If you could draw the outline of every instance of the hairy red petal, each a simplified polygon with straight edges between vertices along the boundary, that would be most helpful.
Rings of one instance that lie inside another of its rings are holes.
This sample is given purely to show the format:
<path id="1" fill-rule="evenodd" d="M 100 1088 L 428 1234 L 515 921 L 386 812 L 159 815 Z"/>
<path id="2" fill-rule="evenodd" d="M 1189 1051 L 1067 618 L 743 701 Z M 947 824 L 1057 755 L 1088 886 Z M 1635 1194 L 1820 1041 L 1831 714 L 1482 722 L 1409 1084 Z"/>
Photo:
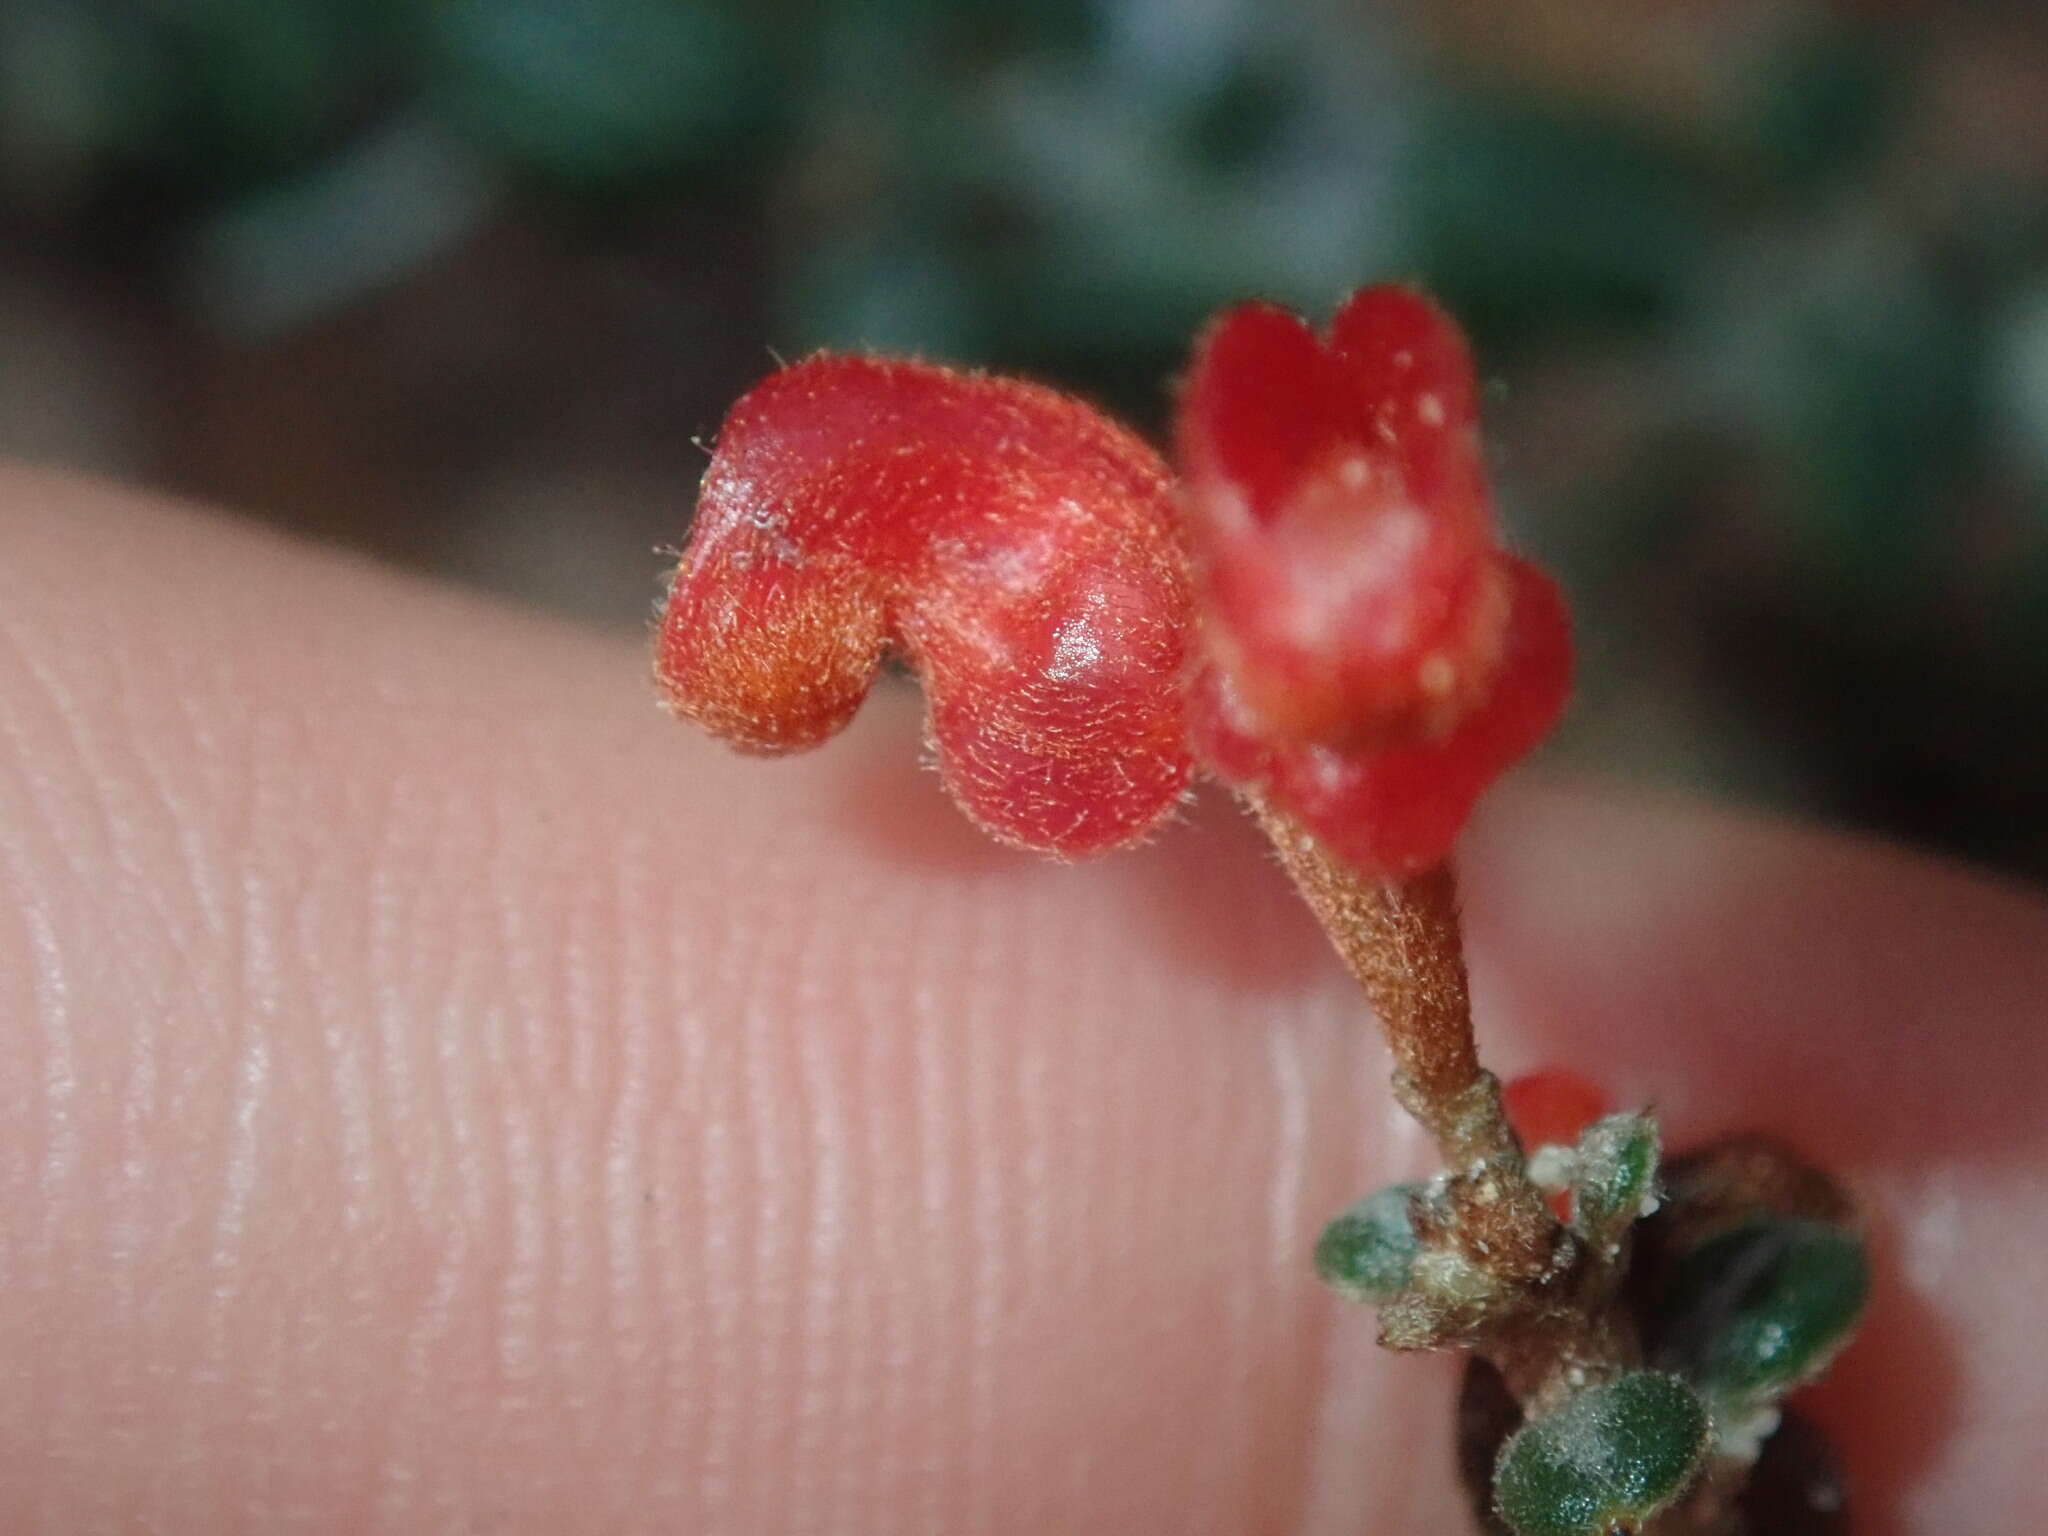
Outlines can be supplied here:
<path id="1" fill-rule="evenodd" d="M 1191 485 L 1203 488 L 1204 515 L 1235 529 L 1267 522 L 1298 485 L 1306 465 L 1340 439 L 1358 435 L 1345 410 L 1347 393 L 1337 360 L 1300 318 L 1276 306 L 1255 302 L 1228 311 L 1211 323 L 1195 347 L 1195 362 L 1183 384 L 1177 423 L 1181 466 Z"/>
<path id="2" fill-rule="evenodd" d="M 1343 361 L 1348 381 L 1376 436 L 1398 463 L 1409 492 L 1420 503 L 1439 508 L 1446 517 L 1472 520 L 1472 533 L 1490 538 L 1491 532 L 1478 435 L 1479 398 L 1474 364 L 1460 327 L 1437 305 L 1420 291 L 1400 285 L 1382 285 L 1359 290 L 1340 307 L 1331 325 L 1331 348 Z"/>
<path id="3" fill-rule="evenodd" d="M 1392 879 L 1419 873 L 1446 858 L 1482 792 L 1542 739 L 1560 715 L 1569 690 L 1571 666 L 1569 621 L 1561 596 L 1545 574 L 1516 556 L 1497 555 L 1511 594 L 1506 640 L 1489 692 L 1478 708 L 1441 741 L 1379 750 L 1271 744 L 1249 725 L 1227 676 L 1214 668 L 1194 687 L 1194 740 L 1203 757 L 1225 778 L 1260 789 L 1314 833 L 1335 855 L 1363 871 Z"/>
<path id="4" fill-rule="evenodd" d="M 1140 837 L 1173 807 L 1189 776 L 1181 687 L 1190 599 L 1165 466 L 1147 446 L 1084 404 L 1040 386 L 890 359 L 820 356 L 773 374 L 733 407 L 704 480 L 695 523 L 656 638 L 656 676 L 672 708 L 745 749 L 775 753 L 814 747 L 852 718 L 886 649 L 900 650 L 924 676 L 942 780 L 972 819 L 1005 841 L 1072 856 Z"/>
<path id="5" fill-rule="evenodd" d="M 1258 731 L 1279 741 L 1353 747 L 1440 738 L 1485 698 L 1506 622 L 1505 593 L 1494 569 L 1492 514 L 1479 451 L 1476 389 L 1469 356 L 1455 324 L 1423 296 L 1403 287 L 1378 287 L 1359 292 L 1341 308 L 1327 345 L 1290 314 L 1260 304 L 1229 311 L 1204 334 L 1183 387 L 1177 435 L 1210 649 Z"/>

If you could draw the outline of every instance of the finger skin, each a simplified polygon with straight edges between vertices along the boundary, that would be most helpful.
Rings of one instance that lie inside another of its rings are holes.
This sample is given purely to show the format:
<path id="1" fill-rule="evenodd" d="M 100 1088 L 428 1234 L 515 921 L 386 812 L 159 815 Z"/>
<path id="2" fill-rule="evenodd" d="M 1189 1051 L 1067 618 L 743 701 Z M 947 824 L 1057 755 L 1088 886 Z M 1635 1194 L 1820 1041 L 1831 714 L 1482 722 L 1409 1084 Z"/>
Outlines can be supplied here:
<path id="1" fill-rule="evenodd" d="M 1374 1352 L 1369 1317 L 1320 1296 L 1305 1263 L 1319 1221 L 1365 1188 L 1425 1165 L 1383 1090 L 1384 1057 L 1332 960 L 1253 841 L 1212 804 L 1139 855 L 1065 869 L 982 846 L 915 765 L 915 700 L 880 697 L 847 736 L 813 757 L 769 764 L 727 757 L 655 711 L 640 636 L 590 637 L 92 483 L 21 471 L 0 480 L 0 1031 L 0 1476 L 12 1530 L 119 1531 L 1253 1532 L 1452 1529 L 1444 1363 Z M 2048 918 L 2028 898 L 1887 852 L 1599 795 L 1533 793 L 1500 808 L 1468 849 L 1482 1043 L 1503 1071 L 1564 1058 L 1664 1107 L 1679 1138 L 1738 1124 L 1773 1126 L 1850 1173 L 1877 1212 L 1886 1292 L 1829 1408 L 1892 1530 L 2012 1531 L 2044 1515 L 2030 1452 L 2047 1428 L 2026 1301 L 2040 1280 L 2039 1000 L 2048 988 Z"/>

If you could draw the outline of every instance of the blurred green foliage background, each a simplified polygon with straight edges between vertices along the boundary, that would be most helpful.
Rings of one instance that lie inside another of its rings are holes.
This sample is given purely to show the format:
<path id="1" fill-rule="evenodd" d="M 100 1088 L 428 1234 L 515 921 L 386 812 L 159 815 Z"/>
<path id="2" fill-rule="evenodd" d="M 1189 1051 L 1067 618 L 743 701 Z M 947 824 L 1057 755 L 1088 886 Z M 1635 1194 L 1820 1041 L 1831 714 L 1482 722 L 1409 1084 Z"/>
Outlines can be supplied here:
<path id="1" fill-rule="evenodd" d="M 0 450 L 99 468 L 228 503 L 317 535 L 594 618 L 641 621 L 725 404 L 772 361 L 820 346 L 877 346 L 1043 374 L 1158 427 L 1190 332 L 1216 306 L 1255 293 L 1322 315 L 1361 281 L 1419 276 L 1469 320 L 1483 352 L 1504 513 L 1519 540 L 1562 569 L 1582 616 L 1586 674 L 1563 750 L 1597 765 L 1882 828 L 2040 877 L 2048 868 L 2048 10 L 2032 0 L 1299 0 L 0 0 Z"/>

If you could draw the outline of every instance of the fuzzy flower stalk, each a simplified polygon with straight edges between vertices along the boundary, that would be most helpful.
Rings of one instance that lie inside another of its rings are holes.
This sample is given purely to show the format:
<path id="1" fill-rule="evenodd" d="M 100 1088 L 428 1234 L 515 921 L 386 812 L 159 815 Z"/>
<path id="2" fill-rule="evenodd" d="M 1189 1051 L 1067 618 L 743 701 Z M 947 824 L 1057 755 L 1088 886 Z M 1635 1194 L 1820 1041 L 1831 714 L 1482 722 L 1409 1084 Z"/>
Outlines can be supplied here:
<path id="1" fill-rule="evenodd" d="M 1222 315 L 1200 339 L 1182 394 L 1177 431 L 1206 655 L 1191 688 L 1191 729 L 1204 764 L 1242 794 L 1374 1005 L 1395 1053 L 1397 1093 L 1455 1163 L 1491 1165 L 1486 1261 L 1538 1273 L 1551 1262 L 1552 1237 L 1474 1047 L 1449 852 L 1482 791 L 1554 726 L 1568 693 L 1572 656 L 1564 604 L 1547 576 L 1499 546 L 1479 447 L 1476 376 L 1461 333 L 1437 307 L 1409 288 L 1365 289 L 1340 308 L 1325 339 L 1285 310 L 1251 304 Z"/>
<path id="2" fill-rule="evenodd" d="M 1477 1529 L 1531 1536 L 1786 1536 L 1842 1530 L 1840 1481 L 1822 1444 L 1780 1408 L 1848 1339 L 1868 1286 L 1852 1208 L 1828 1179 L 1768 1143 L 1744 1140 L 1667 1161 L 1650 1115 L 1609 1112 L 1595 1084 L 1558 1072 L 1503 1087 L 1482 1067 L 1473 1031 L 1451 851 L 1479 796 L 1556 724 L 1571 684 L 1570 624 L 1554 583 L 1500 543 L 1481 450 L 1476 372 L 1458 326 L 1416 290 L 1381 285 L 1347 299 L 1324 333 L 1267 304 L 1229 310 L 1199 337 L 1179 394 L 1174 465 L 1085 404 L 1035 384 L 898 359 L 821 354 L 771 375 L 734 406 L 721 432 L 655 638 L 655 677 L 668 708 L 751 753 L 804 751 L 845 726 L 891 653 L 920 674 L 941 782 L 969 817 L 1004 843 L 1071 859 L 1140 841 L 1175 809 L 1198 767 L 1240 796 L 1368 997 L 1392 1050 L 1396 1097 L 1436 1138 L 1444 1172 L 1370 1195 L 1329 1224 L 1314 1258 L 1328 1284 L 1378 1309 L 1382 1343 L 1470 1356 L 1457 1433 Z"/>

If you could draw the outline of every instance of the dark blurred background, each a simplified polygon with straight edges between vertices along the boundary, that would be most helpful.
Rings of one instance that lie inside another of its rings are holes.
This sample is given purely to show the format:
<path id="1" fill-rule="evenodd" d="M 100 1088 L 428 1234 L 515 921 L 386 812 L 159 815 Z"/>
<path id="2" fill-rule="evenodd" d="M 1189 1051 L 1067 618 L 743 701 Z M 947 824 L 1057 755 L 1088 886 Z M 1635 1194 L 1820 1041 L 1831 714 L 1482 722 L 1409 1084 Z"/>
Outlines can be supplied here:
<path id="1" fill-rule="evenodd" d="M 1561 749 L 1605 768 L 1890 831 L 2040 879 L 2048 869 L 2048 5 L 1957 0 L 1021 0 L 0 0 L 0 451 L 91 467 L 214 500 L 413 566 L 620 626 L 643 622 L 724 405 L 779 355 L 861 344 L 1034 372 L 1091 394 L 1156 430 L 1190 332 L 1216 305 L 1258 293 L 1324 316 L 1347 288 L 1384 276 L 1423 277 L 1470 323 L 1492 380 L 1490 430 L 1508 522 L 1573 588 L 1586 644 L 1581 699 Z"/>

